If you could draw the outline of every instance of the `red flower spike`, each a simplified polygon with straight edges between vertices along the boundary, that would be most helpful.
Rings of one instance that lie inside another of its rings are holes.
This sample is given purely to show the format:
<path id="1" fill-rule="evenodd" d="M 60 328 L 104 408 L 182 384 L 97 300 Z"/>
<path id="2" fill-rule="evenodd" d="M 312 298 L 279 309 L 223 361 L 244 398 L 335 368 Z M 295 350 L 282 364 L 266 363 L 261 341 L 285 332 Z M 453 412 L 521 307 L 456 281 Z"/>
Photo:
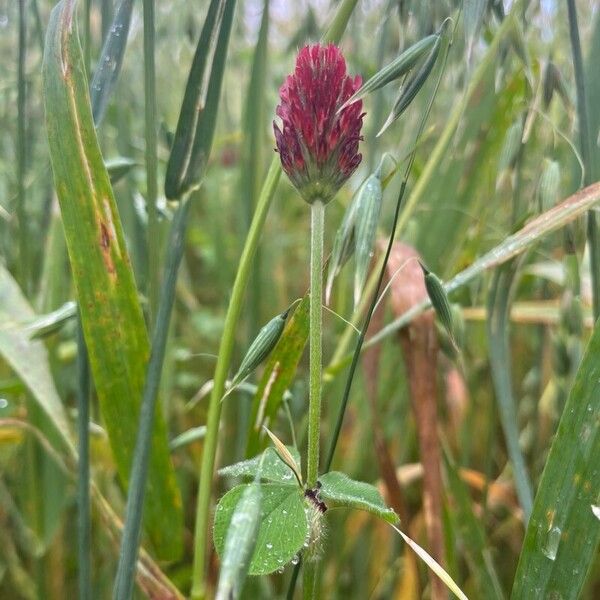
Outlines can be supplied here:
<path id="1" fill-rule="evenodd" d="M 276 143 L 283 169 L 305 200 L 310 203 L 319 200 L 327 204 L 360 164 L 362 156 L 358 151 L 363 116 L 361 99 L 340 110 L 340 108 L 361 86 L 361 76 L 351 77 L 347 75 L 345 60 L 339 48 L 332 44 L 326 46 L 316 45 L 303 47 L 298 54 L 294 73 L 288 76 L 280 89 L 281 102 L 275 111 L 282 123 L 282 128 L 273 122 Z"/>

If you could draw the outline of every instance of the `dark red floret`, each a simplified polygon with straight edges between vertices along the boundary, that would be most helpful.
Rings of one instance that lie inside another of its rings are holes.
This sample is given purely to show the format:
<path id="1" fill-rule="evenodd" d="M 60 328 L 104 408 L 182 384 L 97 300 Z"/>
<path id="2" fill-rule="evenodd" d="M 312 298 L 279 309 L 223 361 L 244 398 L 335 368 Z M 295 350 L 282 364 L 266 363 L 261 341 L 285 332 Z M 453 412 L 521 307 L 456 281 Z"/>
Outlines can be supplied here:
<path id="1" fill-rule="evenodd" d="M 345 60 L 339 48 L 332 44 L 326 46 L 316 45 L 303 47 L 298 54 L 294 72 L 287 77 L 280 89 L 281 101 L 276 110 L 276 114 L 281 120 L 281 128 L 277 123 L 273 123 L 277 149 L 280 154 L 283 169 L 308 203 L 317 200 L 328 202 L 359 165 L 362 157 L 358 152 L 363 115 L 361 100 L 357 101 L 340 110 L 343 105 L 361 86 L 361 76 L 351 77 L 347 75 Z"/>

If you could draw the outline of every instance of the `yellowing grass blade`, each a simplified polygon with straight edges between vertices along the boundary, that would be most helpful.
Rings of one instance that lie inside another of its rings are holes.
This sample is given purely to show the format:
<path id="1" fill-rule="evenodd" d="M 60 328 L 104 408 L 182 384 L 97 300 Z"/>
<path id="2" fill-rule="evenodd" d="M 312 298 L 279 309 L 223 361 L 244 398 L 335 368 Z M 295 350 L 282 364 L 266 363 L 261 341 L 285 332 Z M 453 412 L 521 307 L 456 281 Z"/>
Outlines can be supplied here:
<path id="1" fill-rule="evenodd" d="M 96 137 L 82 55 L 77 32 L 74 0 L 62 0 L 52 11 L 47 32 L 43 68 L 43 86 L 48 139 L 54 177 L 90 362 L 101 410 L 120 477 L 126 484 L 130 468 L 149 351 L 149 343 L 121 225 L 108 175 Z M 170 459 L 164 421 L 159 414 L 155 426 L 145 517 L 148 534 L 161 558 L 175 558 L 181 550 L 182 516 L 180 497 Z"/>

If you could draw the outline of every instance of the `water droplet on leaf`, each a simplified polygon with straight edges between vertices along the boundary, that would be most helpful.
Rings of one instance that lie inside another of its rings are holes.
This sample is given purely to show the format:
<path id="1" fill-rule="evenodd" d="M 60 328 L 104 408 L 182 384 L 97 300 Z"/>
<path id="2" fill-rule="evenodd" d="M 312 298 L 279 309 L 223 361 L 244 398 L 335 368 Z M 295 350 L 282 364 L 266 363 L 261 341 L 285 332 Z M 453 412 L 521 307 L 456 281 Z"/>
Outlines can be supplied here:
<path id="1" fill-rule="evenodd" d="M 546 535 L 546 539 L 542 547 L 542 551 L 545 556 L 551 560 L 554 561 L 556 557 L 561 536 L 561 529 L 555 526 L 548 531 Z"/>

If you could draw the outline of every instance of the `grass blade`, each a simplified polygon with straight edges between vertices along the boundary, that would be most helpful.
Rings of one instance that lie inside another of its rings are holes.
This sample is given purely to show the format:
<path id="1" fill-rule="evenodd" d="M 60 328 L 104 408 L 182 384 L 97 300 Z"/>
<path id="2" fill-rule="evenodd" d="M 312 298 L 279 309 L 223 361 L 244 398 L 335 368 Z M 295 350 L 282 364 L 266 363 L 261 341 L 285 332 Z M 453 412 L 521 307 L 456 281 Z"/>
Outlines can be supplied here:
<path id="1" fill-rule="evenodd" d="M 157 208 L 157 170 L 158 166 L 157 149 L 156 94 L 155 55 L 155 14 L 154 0 L 143 0 L 144 28 L 144 93 L 145 131 L 146 200 L 148 219 L 147 234 L 148 256 L 148 290 L 150 313 L 150 322 L 154 324 L 154 320 L 158 309 L 158 300 L 160 284 L 159 268 L 160 264 L 159 252 L 160 248 L 160 243 Z"/>
<path id="2" fill-rule="evenodd" d="M 475 39 L 479 32 L 483 21 L 488 3 L 486 0 L 464 0 L 463 4 L 464 18 L 464 24 L 465 38 L 467 46 L 467 53 L 470 56 Z"/>
<path id="3" fill-rule="evenodd" d="M 394 530 L 399 533 L 406 543 L 427 565 L 443 582 L 449 590 L 453 592 L 460 600 L 468 600 L 467 596 L 462 591 L 446 571 L 420 546 L 398 528 L 392 524 L 391 526 Z"/>
<path id="4" fill-rule="evenodd" d="M 545 236 L 571 222 L 583 214 L 600 201 L 600 182 L 583 189 L 564 200 L 552 209 L 546 212 L 527 224 L 520 230 L 507 238 L 500 244 L 490 250 L 468 267 L 446 282 L 444 286 L 446 293 L 450 294 L 476 278 L 487 270 L 498 266 L 519 255 L 532 246 Z M 365 343 L 364 348 L 370 347 L 400 329 L 425 310 L 432 304 L 427 300 L 408 311 L 387 325 Z M 343 364 L 347 363 L 350 357 L 345 357 L 336 365 L 331 365 L 329 371 L 334 372 Z"/>
<path id="5" fill-rule="evenodd" d="M 101 156 L 94 128 L 81 50 L 74 18 L 75 3 L 71 0 L 63 0 L 52 11 L 47 34 L 43 70 L 43 81 L 49 146 L 57 191 L 91 367 L 100 405 L 121 479 L 127 481 L 133 453 L 131 443 L 137 429 L 139 406 L 149 351 L 149 344 L 121 226 L 107 172 Z M 146 512 L 147 529 L 158 553 L 165 558 L 177 556 L 181 546 L 181 511 L 179 495 L 169 454 L 164 422 L 160 414 L 154 427 L 151 479 L 148 490 L 152 499 Z"/>
<path id="6" fill-rule="evenodd" d="M 115 88 L 122 64 L 128 37 L 134 0 L 122 0 L 117 9 L 111 26 L 107 34 L 90 87 L 90 92 L 94 124 L 98 127 L 104 117 L 110 97 Z"/>
<path id="7" fill-rule="evenodd" d="M 125 524 L 113 594 L 114 600 L 128 600 L 133 594 L 134 575 L 140 541 L 141 527 L 151 451 L 153 444 L 152 430 L 154 425 L 156 410 L 156 404 L 162 371 L 178 272 L 184 249 L 186 227 L 191 199 L 187 198 L 179 206 L 172 225 L 169 243 L 169 251 L 165 268 L 165 281 L 162 288 L 155 328 L 152 340 L 152 350 L 148 366 L 143 392 L 141 408 L 131 471 L 125 518 Z M 168 523 L 168 527 L 182 527 L 181 523 Z M 146 504 L 150 509 L 151 496 Z"/>
<path id="8" fill-rule="evenodd" d="M 89 362 L 82 327 L 79 321 L 77 335 L 77 377 L 78 429 L 78 475 L 77 479 L 78 525 L 78 555 L 79 577 L 79 600 L 91 600 L 92 596 L 91 587 L 91 544 L 90 484 L 89 443 L 89 408 L 90 386 Z"/>
<path id="9" fill-rule="evenodd" d="M 577 373 L 560 421 L 538 489 L 519 562 L 511 597 L 516 600 L 536 597 L 574 599 L 579 597 L 587 574 L 596 557 L 600 538 L 600 521 L 593 508 L 598 505 L 598 491 L 600 487 L 600 472 L 598 460 L 600 456 L 600 364 L 598 360 L 600 353 L 600 324 L 597 323 Z"/>
<path id="10" fill-rule="evenodd" d="M 570 39 L 572 52 L 576 87 L 579 137 L 579 147 L 584 165 L 584 185 L 590 185 L 593 181 L 593 147 L 590 132 L 585 84 L 584 71 L 578 24 L 577 10 L 574 0 L 567 0 Z M 597 320 L 600 316 L 600 233 L 595 213 L 591 210 L 587 216 L 587 236 L 590 258 L 590 267 L 594 316 Z"/>
<path id="11" fill-rule="evenodd" d="M 17 105 L 17 192 L 16 209 L 18 228 L 19 252 L 19 268 L 20 282 L 23 289 L 27 294 L 29 283 L 29 246 L 28 223 L 25 201 L 25 187 L 27 148 L 26 133 L 26 80 L 25 65 L 27 49 L 27 21 L 25 0 L 18 0 L 19 16 L 18 60 Z"/>
<path id="12" fill-rule="evenodd" d="M 212 144 L 222 80 L 235 5 L 235 0 L 212 0 L 203 26 L 190 71 L 166 173 L 165 190 L 167 198 L 176 199 L 199 184 Z M 207 72 L 207 64 L 211 65 Z"/>
<path id="13" fill-rule="evenodd" d="M 494 598 L 498 600 L 503 600 L 505 597 L 491 557 L 490 549 L 487 543 L 484 525 L 474 512 L 469 494 L 447 449 L 445 449 L 444 456 L 449 487 L 454 501 L 450 515 L 456 523 L 456 527 L 463 542 L 468 561 L 476 582 L 481 597 Z"/>
<path id="14" fill-rule="evenodd" d="M 533 494 L 524 458 L 519 443 L 519 434 L 516 410 L 516 403 L 512 390 L 511 359 L 508 335 L 509 331 L 511 288 L 516 276 L 518 261 L 512 260 L 498 268 L 494 274 L 488 298 L 487 331 L 491 372 L 502 426 L 506 440 L 509 457 L 512 464 L 518 498 L 524 514 L 524 519 L 526 523 L 531 513 L 533 501 Z"/>
<path id="15" fill-rule="evenodd" d="M 41 342 L 30 340 L 30 333 L 22 324 L 30 321 L 36 316 L 16 282 L 6 268 L 0 262 L 0 355 L 11 367 L 26 385 L 35 400 L 61 435 L 71 452 L 76 453 L 71 441 L 71 433 L 66 412 L 55 387 L 51 372 L 47 350 Z"/>
<path id="16" fill-rule="evenodd" d="M 227 531 L 221 564 L 221 570 L 216 595 L 216 600 L 234 600 L 240 597 L 256 544 L 260 523 L 262 492 L 261 485 L 256 481 L 247 486 L 235 508 Z"/>

